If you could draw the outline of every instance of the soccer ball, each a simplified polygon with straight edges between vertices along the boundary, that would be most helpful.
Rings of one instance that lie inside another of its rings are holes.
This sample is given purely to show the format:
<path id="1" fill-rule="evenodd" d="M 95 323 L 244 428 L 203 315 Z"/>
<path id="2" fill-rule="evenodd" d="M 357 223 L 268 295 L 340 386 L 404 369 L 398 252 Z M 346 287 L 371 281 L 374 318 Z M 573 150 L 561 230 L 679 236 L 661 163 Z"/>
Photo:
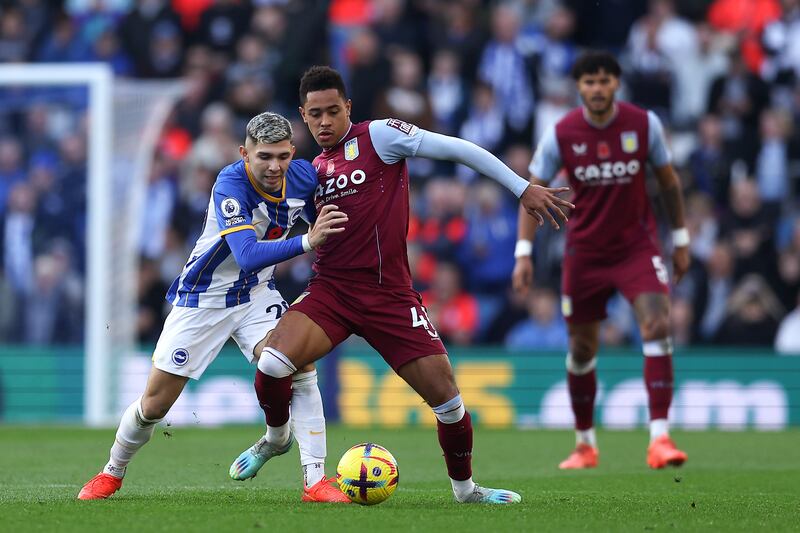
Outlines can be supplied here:
<path id="1" fill-rule="evenodd" d="M 397 462 L 389 451 L 378 445 L 371 443 L 363 443 L 352 447 L 344 453 L 337 466 L 337 482 L 340 490 L 350 498 L 353 502 L 364 505 L 374 505 L 382 502 L 389 498 L 396 488 L 399 480 L 399 474 Z"/>

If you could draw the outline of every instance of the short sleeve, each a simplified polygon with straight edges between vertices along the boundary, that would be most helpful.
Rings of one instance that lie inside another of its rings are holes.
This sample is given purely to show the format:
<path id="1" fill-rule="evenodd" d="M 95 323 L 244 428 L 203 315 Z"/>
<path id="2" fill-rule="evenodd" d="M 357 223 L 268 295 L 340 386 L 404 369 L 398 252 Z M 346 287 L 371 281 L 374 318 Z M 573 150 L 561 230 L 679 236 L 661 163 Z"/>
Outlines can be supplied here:
<path id="1" fill-rule="evenodd" d="M 249 229 L 254 230 L 250 211 L 248 207 L 247 196 L 241 188 L 230 182 L 223 181 L 219 181 L 214 185 L 213 196 L 213 202 L 221 237 L 222 236 L 238 231 Z"/>
<path id="2" fill-rule="evenodd" d="M 373 120 L 369 125 L 370 138 L 377 154 L 384 163 L 393 164 L 405 158 L 415 156 L 420 143 L 425 131 L 414 125 L 397 119 Z"/>
<path id="3" fill-rule="evenodd" d="M 560 170 L 562 166 L 562 162 L 556 135 L 555 126 L 550 126 L 544 132 L 534 155 L 528 169 L 532 176 L 544 182 L 550 182 Z"/>
<path id="4" fill-rule="evenodd" d="M 653 111 L 648 111 L 648 160 L 654 168 L 659 168 L 671 163 L 671 156 L 668 150 L 662 124 L 657 115 Z"/>

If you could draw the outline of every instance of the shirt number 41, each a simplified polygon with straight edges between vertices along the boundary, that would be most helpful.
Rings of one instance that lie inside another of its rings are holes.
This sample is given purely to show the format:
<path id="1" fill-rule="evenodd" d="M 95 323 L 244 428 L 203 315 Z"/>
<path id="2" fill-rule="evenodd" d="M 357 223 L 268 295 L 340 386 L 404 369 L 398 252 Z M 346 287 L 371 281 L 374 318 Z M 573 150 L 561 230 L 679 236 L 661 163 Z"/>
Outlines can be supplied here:
<path id="1" fill-rule="evenodd" d="M 412 327 L 423 327 L 430 336 L 435 339 L 439 338 L 439 334 L 428 317 L 426 309 L 421 306 L 419 308 L 415 307 L 410 308 L 412 323 Z"/>

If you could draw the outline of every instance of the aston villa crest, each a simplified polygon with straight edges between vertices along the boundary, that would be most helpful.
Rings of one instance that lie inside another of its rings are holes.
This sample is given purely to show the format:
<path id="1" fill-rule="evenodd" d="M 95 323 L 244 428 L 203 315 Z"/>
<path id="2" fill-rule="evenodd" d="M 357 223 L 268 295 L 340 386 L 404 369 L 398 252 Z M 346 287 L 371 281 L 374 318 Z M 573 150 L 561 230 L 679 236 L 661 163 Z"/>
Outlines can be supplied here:
<path id="1" fill-rule="evenodd" d="M 621 133 L 621 140 L 622 150 L 626 153 L 635 153 L 638 149 L 638 136 L 636 131 L 627 131 Z"/>
<path id="2" fill-rule="evenodd" d="M 346 142 L 344 146 L 344 151 L 345 159 L 349 161 L 355 160 L 359 156 L 358 138 L 356 137 Z"/>

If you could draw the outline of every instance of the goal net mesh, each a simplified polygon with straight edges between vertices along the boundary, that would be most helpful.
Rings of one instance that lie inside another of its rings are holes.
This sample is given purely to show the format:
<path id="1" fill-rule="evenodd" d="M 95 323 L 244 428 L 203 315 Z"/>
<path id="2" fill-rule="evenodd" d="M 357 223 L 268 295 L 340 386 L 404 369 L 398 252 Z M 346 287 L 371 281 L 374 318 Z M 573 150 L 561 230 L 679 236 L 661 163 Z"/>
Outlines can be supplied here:
<path id="1" fill-rule="evenodd" d="M 141 81 L 115 80 L 113 90 L 113 145 L 111 198 L 107 199 L 113 207 L 109 223 L 112 237 L 105 255 L 112 281 L 109 285 L 109 311 L 106 324 L 91 327 L 104 327 L 109 335 L 113 352 L 109 370 L 111 374 L 108 384 L 112 411 L 109 416 L 114 417 L 126 407 L 130 389 L 140 389 L 138 376 L 126 376 L 123 367 L 124 360 L 136 352 L 137 301 L 139 258 L 143 243 L 147 236 L 142 234 L 142 219 L 147 215 L 144 200 L 155 151 L 164 125 L 175 104 L 183 92 L 183 84 L 172 81 Z M 89 242 L 88 246 L 102 246 L 105 244 Z"/>

